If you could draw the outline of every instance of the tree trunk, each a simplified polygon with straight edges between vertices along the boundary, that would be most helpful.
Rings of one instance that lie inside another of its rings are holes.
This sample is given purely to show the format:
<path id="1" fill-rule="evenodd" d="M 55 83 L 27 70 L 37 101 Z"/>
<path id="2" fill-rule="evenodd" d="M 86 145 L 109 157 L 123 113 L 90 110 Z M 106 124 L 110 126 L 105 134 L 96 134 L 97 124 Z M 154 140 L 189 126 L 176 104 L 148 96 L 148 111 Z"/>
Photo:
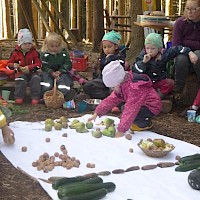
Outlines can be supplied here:
<path id="1" fill-rule="evenodd" d="M 91 41 L 92 41 L 92 33 L 94 36 L 94 32 L 92 32 L 93 23 L 91 22 L 93 22 L 92 17 L 93 19 L 93 14 L 95 13 L 92 13 L 92 7 L 93 9 L 92 5 L 94 1 L 90 0 L 86 0 L 86 40 Z"/>
<path id="2" fill-rule="evenodd" d="M 100 48 L 100 44 L 103 36 L 104 34 L 104 29 L 103 20 L 104 22 L 103 15 L 103 0 L 93 0 L 93 44 L 92 51 L 95 52 L 99 52 Z"/>
<path id="3" fill-rule="evenodd" d="M 127 59 L 130 64 L 132 64 L 136 57 L 139 53 L 143 47 L 144 43 L 144 33 L 143 28 L 133 24 L 135 23 L 133 22 L 137 21 L 137 15 L 141 14 L 142 12 L 142 1 L 140 0 L 132 0 L 130 3 L 130 7 L 131 25 L 131 43 L 129 51 L 127 55 Z"/>

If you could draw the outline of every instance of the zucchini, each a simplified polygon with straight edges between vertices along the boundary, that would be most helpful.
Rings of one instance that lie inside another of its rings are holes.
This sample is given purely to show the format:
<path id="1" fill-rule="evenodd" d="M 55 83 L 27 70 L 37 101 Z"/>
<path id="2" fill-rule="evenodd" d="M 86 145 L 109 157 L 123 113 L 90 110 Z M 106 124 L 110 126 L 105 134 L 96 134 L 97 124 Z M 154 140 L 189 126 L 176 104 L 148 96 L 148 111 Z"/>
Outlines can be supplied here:
<path id="1" fill-rule="evenodd" d="M 101 188 L 101 189 L 96 190 L 84 193 L 76 194 L 69 195 L 65 196 L 62 198 L 60 199 L 63 200 L 98 200 L 106 196 L 107 192 L 105 188 Z"/>
<path id="2" fill-rule="evenodd" d="M 64 187 L 59 187 L 58 190 L 58 197 L 61 198 L 68 195 L 84 193 L 92 191 L 99 189 L 104 188 L 108 191 L 106 192 L 111 192 L 115 190 L 116 186 L 114 183 L 110 182 L 105 182 L 107 183 L 103 183 L 89 184 L 79 183 L 75 184 L 67 185 Z"/>
<path id="3" fill-rule="evenodd" d="M 184 172 L 192 170 L 197 168 L 200 167 L 200 161 L 196 161 L 195 163 L 193 160 L 193 162 L 185 164 L 182 164 L 175 168 L 175 171 L 182 172 Z"/>
<path id="4" fill-rule="evenodd" d="M 57 189 L 62 185 L 66 184 L 79 182 L 89 179 L 88 177 L 84 176 L 78 176 L 76 177 L 68 177 L 59 179 L 52 183 L 52 188 L 56 190 Z"/>
<path id="5" fill-rule="evenodd" d="M 200 160 L 200 154 L 198 153 L 196 154 L 195 154 L 187 156 L 181 157 L 179 161 L 181 163 L 185 163 L 183 162 L 189 161 Z"/>

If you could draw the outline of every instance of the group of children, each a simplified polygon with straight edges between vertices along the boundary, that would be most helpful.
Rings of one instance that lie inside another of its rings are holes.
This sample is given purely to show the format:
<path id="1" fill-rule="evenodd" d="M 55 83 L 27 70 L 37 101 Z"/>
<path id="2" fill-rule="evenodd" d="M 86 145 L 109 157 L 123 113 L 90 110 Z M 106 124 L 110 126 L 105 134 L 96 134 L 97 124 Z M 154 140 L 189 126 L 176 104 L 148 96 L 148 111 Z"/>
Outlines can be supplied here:
<path id="1" fill-rule="evenodd" d="M 172 108 L 172 102 L 167 99 L 174 89 L 175 84 L 173 79 L 168 78 L 166 66 L 167 62 L 173 59 L 180 54 L 184 54 L 189 56 L 190 61 L 194 64 L 198 61 L 198 57 L 192 52 L 190 48 L 184 47 L 180 45 L 164 49 L 163 46 L 163 40 L 160 34 L 154 33 L 150 33 L 145 40 L 144 48 L 139 54 L 131 68 L 126 59 L 126 46 L 120 46 L 121 35 L 114 30 L 105 34 L 102 40 L 102 50 L 99 61 L 99 72 L 96 71 L 92 80 L 88 81 L 83 81 L 83 89 L 86 94 L 95 99 L 102 99 L 101 103 L 96 108 L 93 115 L 89 120 L 95 120 L 97 116 L 101 116 L 114 109 L 122 112 L 117 134 L 116 137 L 121 137 L 129 129 L 132 131 L 140 131 L 152 128 L 151 117 L 158 115 L 161 111 L 164 113 L 170 112 Z M 57 79 L 57 87 L 64 95 L 66 101 L 73 99 L 75 93 L 71 88 L 73 83 L 74 73 L 69 54 L 63 46 L 61 37 L 56 33 L 51 33 L 45 38 L 40 55 L 33 46 L 31 32 L 27 29 L 21 29 L 18 34 L 18 44 L 12 53 L 8 62 L 8 68 L 15 73 L 15 79 L 16 83 L 14 95 L 16 104 L 23 104 L 25 93 L 25 87 L 29 84 L 31 92 L 31 104 L 38 104 L 40 99 L 42 99 L 45 92 L 53 88 L 54 79 Z M 5 142 L 13 144 L 14 140 L 14 134 L 6 124 L 5 116 L 0 112 L 0 125 Z M 197 110 L 200 103 L 200 89 L 192 109 Z"/>

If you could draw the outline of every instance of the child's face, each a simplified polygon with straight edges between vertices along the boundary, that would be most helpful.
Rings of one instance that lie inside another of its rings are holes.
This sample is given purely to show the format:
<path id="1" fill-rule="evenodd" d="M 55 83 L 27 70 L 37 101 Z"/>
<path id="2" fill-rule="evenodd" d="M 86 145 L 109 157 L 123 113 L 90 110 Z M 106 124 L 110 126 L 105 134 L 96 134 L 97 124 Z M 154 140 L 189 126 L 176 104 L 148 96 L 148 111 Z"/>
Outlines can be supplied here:
<path id="1" fill-rule="evenodd" d="M 29 52 L 33 45 L 32 43 L 25 43 L 20 46 L 20 47 L 23 52 Z"/>
<path id="2" fill-rule="evenodd" d="M 113 43 L 109 41 L 106 41 L 106 40 L 102 42 L 103 50 L 103 52 L 106 54 L 104 55 L 115 54 L 115 52 L 118 48 L 118 45 Z"/>
<path id="3" fill-rule="evenodd" d="M 155 45 L 151 44 L 146 44 L 145 47 L 146 53 L 152 57 L 154 57 L 158 54 L 159 50 Z"/>
<path id="4" fill-rule="evenodd" d="M 56 54 L 60 52 L 61 47 L 59 46 L 61 46 L 60 43 L 59 43 L 55 41 L 52 41 L 48 42 L 47 46 L 49 53 Z"/>

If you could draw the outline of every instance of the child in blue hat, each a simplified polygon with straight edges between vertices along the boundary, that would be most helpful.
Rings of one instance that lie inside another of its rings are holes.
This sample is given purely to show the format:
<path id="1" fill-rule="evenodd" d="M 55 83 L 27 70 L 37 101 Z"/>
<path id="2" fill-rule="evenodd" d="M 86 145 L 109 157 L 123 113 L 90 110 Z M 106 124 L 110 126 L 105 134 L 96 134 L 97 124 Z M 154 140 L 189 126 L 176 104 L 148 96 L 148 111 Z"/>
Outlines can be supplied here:
<path id="1" fill-rule="evenodd" d="M 102 71 L 106 65 L 112 61 L 119 60 L 121 62 L 125 69 L 128 69 L 129 67 L 128 63 L 125 61 L 126 55 L 126 48 L 124 45 L 120 46 L 121 35 L 117 32 L 113 30 L 104 35 L 102 39 L 102 51 L 100 55 L 99 63 L 98 64 L 98 68 L 97 66 L 93 75 L 93 80 L 88 81 L 83 87 L 84 92 L 88 95 L 93 99 L 103 99 L 110 95 L 111 90 L 107 87 L 106 87 L 102 80 Z M 113 112 L 120 112 L 118 107 L 112 109 Z"/>

